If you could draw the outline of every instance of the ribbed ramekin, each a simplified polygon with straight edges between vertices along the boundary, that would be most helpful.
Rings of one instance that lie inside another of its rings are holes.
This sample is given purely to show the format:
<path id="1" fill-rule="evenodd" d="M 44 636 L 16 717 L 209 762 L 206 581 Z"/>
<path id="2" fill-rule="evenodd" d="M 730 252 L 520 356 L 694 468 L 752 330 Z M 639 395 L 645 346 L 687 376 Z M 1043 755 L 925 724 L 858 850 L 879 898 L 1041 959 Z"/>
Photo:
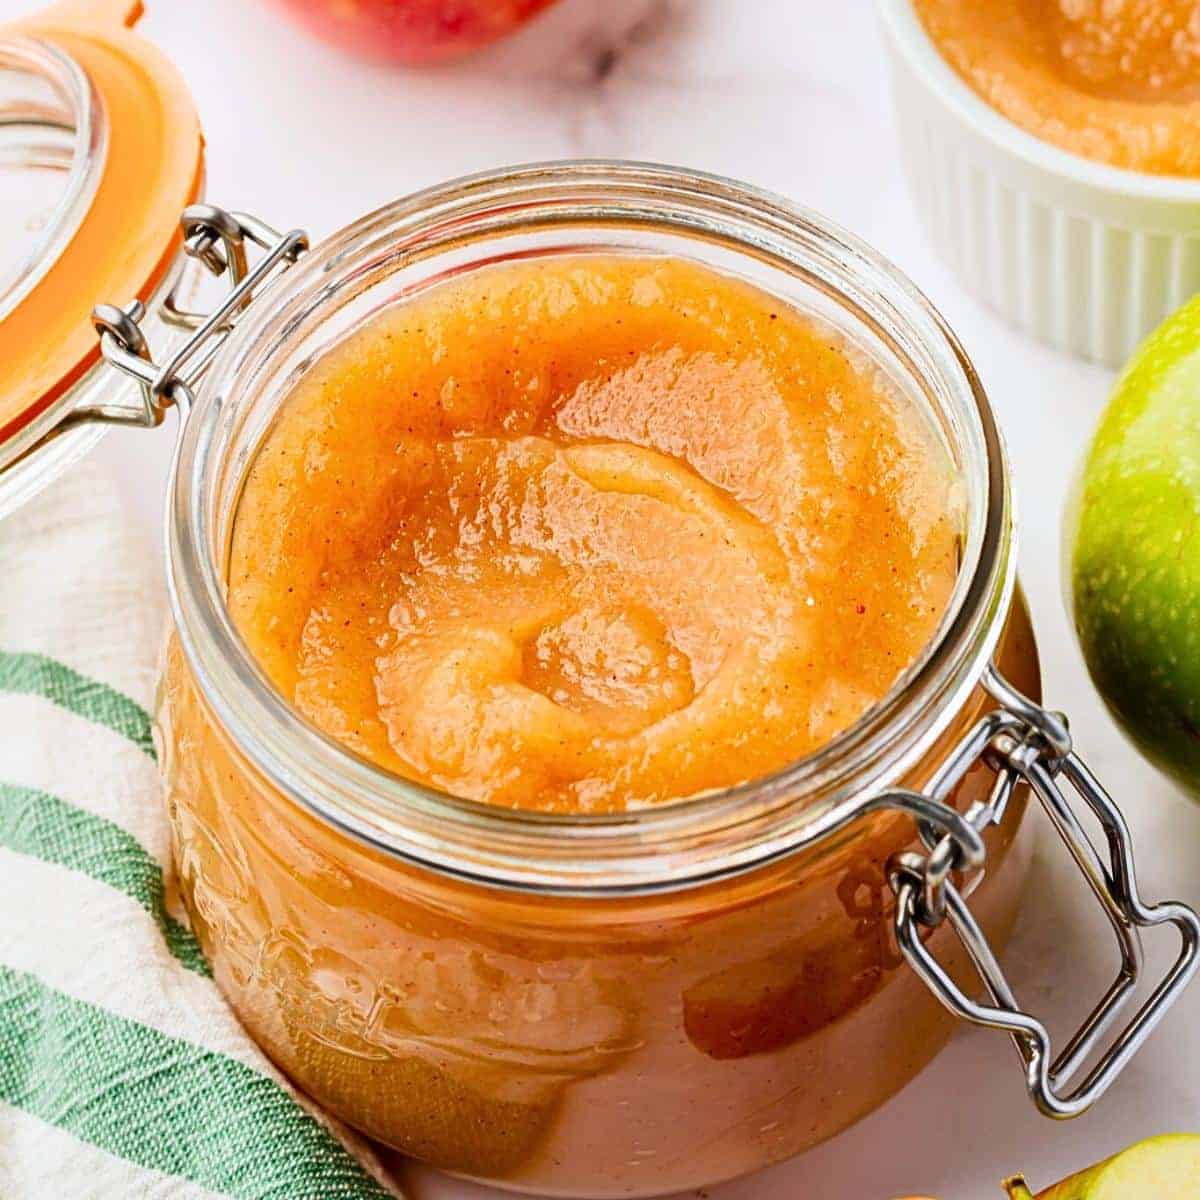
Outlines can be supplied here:
<path id="1" fill-rule="evenodd" d="M 927 35 L 909 0 L 879 0 L 891 60 L 897 122 L 916 207 L 934 245 L 970 292 L 1018 328 L 1057 348 L 1112 367 L 1119 366 L 1151 329 L 1200 289 L 1200 180 L 1152 176 L 1096 163 L 1037 139 L 990 107 L 949 66 Z"/>

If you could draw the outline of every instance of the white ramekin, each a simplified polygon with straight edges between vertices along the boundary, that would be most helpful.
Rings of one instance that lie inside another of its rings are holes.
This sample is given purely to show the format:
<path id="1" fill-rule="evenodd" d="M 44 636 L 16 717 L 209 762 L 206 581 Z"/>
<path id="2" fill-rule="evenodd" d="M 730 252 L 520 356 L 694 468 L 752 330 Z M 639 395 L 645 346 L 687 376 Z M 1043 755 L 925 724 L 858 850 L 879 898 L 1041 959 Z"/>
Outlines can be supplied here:
<path id="1" fill-rule="evenodd" d="M 1148 332 L 1200 289 L 1200 180 L 1152 176 L 1096 163 L 1039 140 L 991 108 L 949 66 L 928 37 L 909 0 L 879 0 L 891 60 L 897 122 L 916 207 L 934 245 L 974 295 L 1020 329 L 1057 348 L 1109 366 L 1120 366 Z"/>

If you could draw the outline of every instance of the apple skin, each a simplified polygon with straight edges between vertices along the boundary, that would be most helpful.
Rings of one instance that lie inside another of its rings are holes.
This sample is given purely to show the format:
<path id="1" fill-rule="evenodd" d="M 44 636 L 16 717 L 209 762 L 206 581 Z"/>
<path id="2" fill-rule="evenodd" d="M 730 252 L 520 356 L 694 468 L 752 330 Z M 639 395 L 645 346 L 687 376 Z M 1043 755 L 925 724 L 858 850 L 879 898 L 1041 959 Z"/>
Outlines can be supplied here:
<path id="1" fill-rule="evenodd" d="M 1119 1153 L 1063 1180 L 1033 1197 L 1024 1179 L 1019 1176 L 1005 1182 L 1004 1187 L 1010 1200 L 1194 1200 L 1200 1193 L 1200 1136 L 1193 1134 L 1164 1134 L 1140 1141 Z"/>
<path id="2" fill-rule="evenodd" d="M 465 55 L 511 32 L 556 0 L 274 0 L 277 5 L 295 17 L 305 27 L 321 39 L 368 59 L 411 65 L 439 62 Z"/>
<path id="3" fill-rule="evenodd" d="M 1066 527 L 1070 577 L 1069 601 L 1080 645 L 1092 679 L 1113 715 L 1144 755 L 1195 795 L 1200 794 L 1200 300 L 1198 296 L 1172 316 L 1141 345 L 1119 378 L 1087 454 L 1074 507 Z"/>

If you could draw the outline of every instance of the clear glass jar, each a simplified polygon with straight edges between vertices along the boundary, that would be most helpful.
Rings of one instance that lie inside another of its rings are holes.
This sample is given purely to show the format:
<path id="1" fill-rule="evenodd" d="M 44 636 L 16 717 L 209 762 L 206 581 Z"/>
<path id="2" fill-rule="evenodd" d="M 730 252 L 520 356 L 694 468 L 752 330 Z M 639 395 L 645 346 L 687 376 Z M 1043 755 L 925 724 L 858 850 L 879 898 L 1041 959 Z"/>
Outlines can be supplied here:
<path id="1" fill-rule="evenodd" d="M 183 431 L 169 506 L 169 567 L 175 624 L 166 652 L 157 734 L 185 899 L 218 981 L 250 1031 L 284 1070 L 326 1107 L 375 1138 L 447 1169 L 535 1193 L 596 1196 L 657 1194 L 710 1184 L 791 1155 L 845 1128 L 905 1084 L 945 1043 L 952 1021 L 896 950 L 888 863 L 919 842 L 911 815 L 884 809 L 850 822 L 865 794 L 926 784 L 948 750 L 992 703 L 978 684 L 991 660 L 1029 697 L 1039 694 L 1037 656 L 1026 613 L 1013 588 L 1012 526 L 1005 455 L 980 385 L 956 341 L 922 296 L 877 254 L 832 226 L 773 197 L 718 179 L 653 167 L 583 163 L 531 168 L 454 183 L 384 208 L 309 253 L 246 311 L 216 358 Z M 496 809 L 448 797 L 378 770 L 307 726 L 272 689 L 231 626 L 223 601 L 228 542 L 245 473 L 292 382 L 313 359 L 380 309 L 438 280 L 505 259 L 596 250 L 685 257 L 743 277 L 840 328 L 931 416 L 961 474 L 966 513 L 960 579 L 948 613 L 926 653 L 856 725 L 816 754 L 764 780 L 674 805 L 610 816 L 554 816 Z M 987 868 L 970 905 L 992 944 L 1003 944 L 1013 923 L 1031 850 L 1021 791 L 986 835 Z M 973 768 L 953 793 L 958 809 L 985 801 L 996 776 Z M 954 973 L 968 966 L 963 948 L 944 925 L 926 943 Z"/>

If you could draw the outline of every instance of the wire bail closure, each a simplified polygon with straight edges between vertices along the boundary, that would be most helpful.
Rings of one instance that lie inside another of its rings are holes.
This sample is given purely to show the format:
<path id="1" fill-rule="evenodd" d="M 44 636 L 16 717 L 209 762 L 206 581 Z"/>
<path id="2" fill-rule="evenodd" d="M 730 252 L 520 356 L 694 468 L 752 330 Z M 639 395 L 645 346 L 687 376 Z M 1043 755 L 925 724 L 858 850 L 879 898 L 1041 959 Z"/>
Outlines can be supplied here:
<path id="1" fill-rule="evenodd" d="M 1079 1116 L 1104 1094 L 1194 976 L 1200 961 L 1200 918 L 1193 909 L 1175 900 L 1148 905 L 1140 898 L 1132 858 L 1132 836 L 1121 811 L 1074 750 L 1065 716 L 1043 708 L 1011 686 L 992 665 L 980 683 L 1000 707 L 982 717 L 951 753 L 923 794 L 892 790 L 880 797 L 885 805 L 911 812 L 928 853 L 901 853 L 889 865 L 889 882 L 896 896 L 895 933 L 903 958 L 945 1007 L 965 1022 L 1009 1032 L 1024 1066 L 1027 1088 L 1039 1112 L 1058 1119 Z M 1021 1008 L 991 948 L 965 900 L 979 880 L 984 859 L 981 831 L 1001 820 L 1015 786 L 1022 781 L 1031 787 L 1106 913 L 1121 951 L 1121 964 L 1115 979 L 1058 1056 L 1051 1058 L 1051 1038 L 1044 1024 Z M 1144 967 L 1140 930 L 1165 923 L 1177 927 L 1182 944 L 1176 961 L 1078 1085 L 1069 1091 L 1070 1081 L 1096 1050 L 1137 988 Z M 983 983 L 991 1003 L 973 1001 L 938 962 L 921 938 L 921 926 L 931 930 L 948 920 Z M 961 816 L 948 804 L 950 794 L 969 769 L 981 761 L 997 776 L 987 802 L 976 802 Z M 1103 861 L 1078 819 L 1067 792 L 1072 792 L 1100 822 L 1107 842 L 1108 862 Z M 958 820 L 928 820 L 929 801 L 954 813 Z M 950 878 L 954 872 L 975 872 L 962 892 Z"/>
<path id="2" fill-rule="evenodd" d="M 199 314 L 180 308 L 174 291 L 164 306 L 164 318 L 170 323 L 194 332 L 161 366 L 153 361 L 140 325 L 146 310 L 137 299 L 122 307 L 104 303 L 93 308 L 92 318 L 106 362 L 139 383 L 141 403 L 99 404 L 78 409 L 69 416 L 60 428 L 86 420 L 144 427 L 160 425 L 168 408 L 176 406 L 185 417 L 193 401 L 192 389 L 232 326 L 232 319 L 247 306 L 269 278 L 297 261 L 308 248 L 308 234 L 297 228 L 282 235 L 253 216 L 199 203 L 185 209 L 181 218 L 185 253 L 214 276 L 228 276 L 231 287 L 223 302 L 209 314 Z M 248 264 L 247 243 L 265 251 L 253 268 Z"/>

